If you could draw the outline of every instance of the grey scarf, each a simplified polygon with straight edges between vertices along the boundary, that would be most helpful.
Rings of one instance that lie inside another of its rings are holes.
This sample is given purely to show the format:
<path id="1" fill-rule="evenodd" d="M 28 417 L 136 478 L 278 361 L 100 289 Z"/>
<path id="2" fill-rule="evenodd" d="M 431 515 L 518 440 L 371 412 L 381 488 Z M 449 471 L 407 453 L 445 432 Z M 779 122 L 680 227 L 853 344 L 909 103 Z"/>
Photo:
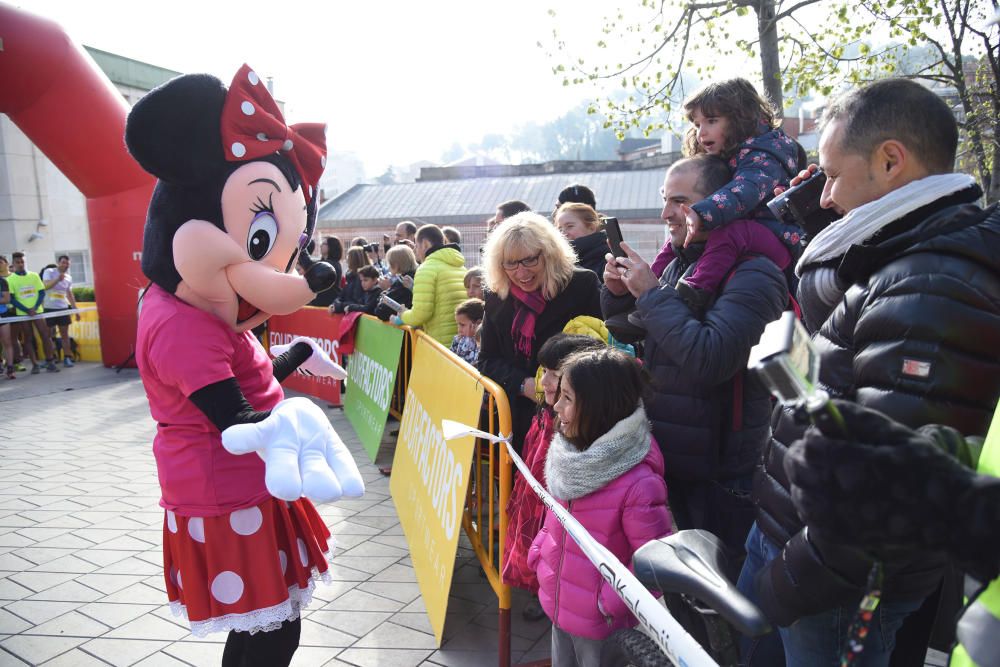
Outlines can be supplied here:
<path id="1" fill-rule="evenodd" d="M 555 498 L 568 501 L 585 496 L 603 487 L 638 465 L 649 452 L 651 435 L 650 425 L 641 402 L 636 410 L 595 441 L 587 450 L 581 452 L 558 432 L 552 440 L 545 463 L 545 477 L 550 491 Z"/>
<path id="2" fill-rule="evenodd" d="M 852 245 L 861 245 L 884 227 L 909 213 L 942 197 L 975 185 L 975 180 L 968 175 L 956 173 L 929 176 L 912 182 L 873 201 L 858 207 L 819 233 L 809 243 L 794 269 L 801 279 L 797 292 L 807 326 L 812 331 L 818 329 L 842 299 L 848 286 L 839 281 L 836 267 L 821 264 L 841 258 Z"/>

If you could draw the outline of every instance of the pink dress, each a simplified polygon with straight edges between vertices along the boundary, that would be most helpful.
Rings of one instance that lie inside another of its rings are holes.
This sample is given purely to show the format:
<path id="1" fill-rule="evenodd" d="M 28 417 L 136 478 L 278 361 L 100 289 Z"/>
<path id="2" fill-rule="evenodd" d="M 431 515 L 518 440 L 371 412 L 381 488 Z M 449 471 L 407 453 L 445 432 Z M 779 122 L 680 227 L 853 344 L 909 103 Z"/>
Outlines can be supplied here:
<path id="1" fill-rule="evenodd" d="M 271 361 L 251 332 L 236 333 L 220 319 L 183 302 L 154 284 L 143 299 L 138 328 L 136 358 L 157 430 L 153 446 L 165 514 L 164 527 L 164 570 L 167 594 L 173 612 L 187 615 L 195 636 L 217 631 L 269 631 L 296 617 L 311 598 L 315 578 L 329 578 L 327 561 L 329 532 L 311 503 L 304 498 L 289 504 L 270 496 L 264 483 L 264 462 L 256 455 L 233 456 L 222 447 L 220 431 L 187 397 L 208 385 L 234 377 L 254 410 L 271 410 L 284 396 L 273 375 Z"/>

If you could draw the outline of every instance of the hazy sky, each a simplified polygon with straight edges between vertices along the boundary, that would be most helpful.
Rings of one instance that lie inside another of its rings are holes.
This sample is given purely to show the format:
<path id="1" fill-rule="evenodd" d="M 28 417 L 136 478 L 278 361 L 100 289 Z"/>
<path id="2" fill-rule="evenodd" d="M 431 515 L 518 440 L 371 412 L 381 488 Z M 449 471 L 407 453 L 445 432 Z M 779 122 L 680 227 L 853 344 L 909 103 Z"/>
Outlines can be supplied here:
<path id="1" fill-rule="evenodd" d="M 284 2 L 193 0 L 150 2 L 143 0 L 13 0 L 19 7 L 57 20 L 78 43 L 183 72 L 210 72 L 228 83 L 243 61 L 262 75 L 275 77 L 275 95 L 285 101 L 288 121 L 327 121 L 330 149 L 356 151 L 364 161 L 369 176 L 378 175 L 390 164 L 406 164 L 421 159 L 436 159 L 455 142 L 473 143 L 489 132 L 507 133 L 517 124 L 554 119 L 593 93 L 581 88 L 564 88 L 537 42 L 549 43 L 554 20 L 546 12 L 555 9 L 565 32 L 577 25 L 598 37 L 602 16 L 614 6 L 599 0 L 454 0 L 310 1 L 288 0 Z"/>

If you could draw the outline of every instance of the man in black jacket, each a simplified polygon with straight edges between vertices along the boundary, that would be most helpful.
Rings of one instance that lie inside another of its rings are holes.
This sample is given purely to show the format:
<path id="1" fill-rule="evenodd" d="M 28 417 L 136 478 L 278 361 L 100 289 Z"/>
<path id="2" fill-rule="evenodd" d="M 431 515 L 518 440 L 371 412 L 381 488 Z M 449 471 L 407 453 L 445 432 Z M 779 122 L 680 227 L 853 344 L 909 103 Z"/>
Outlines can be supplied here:
<path id="1" fill-rule="evenodd" d="M 677 256 L 658 280 L 643 259 L 624 244 L 629 258 L 606 264 L 601 306 L 606 319 L 634 308 L 646 331 L 643 360 L 654 382 L 646 410 L 664 456 L 670 508 L 679 529 L 702 528 L 717 534 L 728 547 L 737 572 L 742 559 L 743 546 L 755 514 L 750 495 L 753 469 L 770 434 L 771 397 L 758 379 L 745 371 L 750 348 L 759 340 L 766 324 L 778 317 L 788 302 L 788 290 L 781 270 L 766 258 L 749 256 L 738 263 L 702 318 L 693 313 L 673 288 L 679 279 L 692 273 L 704 248 L 705 232 L 683 247 L 687 231 L 683 206 L 695 203 L 732 180 L 729 168 L 721 158 L 705 155 L 676 162 L 667 173 L 662 192 L 664 204 L 662 215 Z"/>
<path id="2" fill-rule="evenodd" d="M 965 435 L 984 434 L 1000 387 L 1000 267 L 1000 217 L 975 205 L 982 192 L 970 176 L 952 173 L 958 137 L 955 119 L 944 101 L 923 87 L 907 80 L 884 80 L 851 92 L 826 109 L 819 149 L 820 161 L 828 179 L 820 202 L 847 215 L 813 238 L 796 268 L 802 279 L 799 301 L 807 308 L 806 321 L 823 322 L 814 338 L 821 357 L 820 381 L 830 394 L 878 410 L 912 429 L 932 422 L 953 427 Z M 787 448 L 802 432 L 785 415 L 768 447 L 753 484 L 758 517 L 748 541 L 748 555 L 739 584 L 780 627 L 787 665 L 834 664 L 846 637 L 846 627 L 858 608 L 872 563 L 864 554 L 806 532 L 790 498 L 784 464 Z M 895 647 L 897 630 L 939 588 L 947 557 L 942 553 L 920 552 L 885 563 L 883 594 L 858 664 L 886 664 Z M 927 633 L 900 640 L 900 648 L 922 657 Z M 818 319 L 814 309 L 825 309 Z"/>

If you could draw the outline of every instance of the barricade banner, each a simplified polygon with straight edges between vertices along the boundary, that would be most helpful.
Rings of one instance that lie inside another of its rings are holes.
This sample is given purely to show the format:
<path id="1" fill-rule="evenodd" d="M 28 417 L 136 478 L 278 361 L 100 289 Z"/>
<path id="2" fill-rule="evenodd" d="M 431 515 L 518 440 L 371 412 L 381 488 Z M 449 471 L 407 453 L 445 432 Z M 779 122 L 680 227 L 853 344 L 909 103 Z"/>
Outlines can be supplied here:
<path id="1" fill-rule="evenodd" d="M 381 441 L 392 397 L 404 334 L 402 330 L 367 317 L 359 319 L 355 339 L 355 348 L 350 356 L 347 369 L 349 374 L 348 385 L 350 389 L 344 400 L 344 411 L 372 461 L 375 461 Z"/>
<path id="2" fill-rule="evenodd" d="M 443 419 L 477 424 L 483 399 L 483 389 L 474 377 L 464 370 L 439 347 L 433 346 L 424 335 L 419 335 L 415 344 L 414 357 L 390 481 L 390 490 L 406 537 L 421 593 L 438 646 L 441 642 L 472 459 L 474 440 L 471 436 L 445 442 L 440 426 Z"/>
<path id="3" fill-rule="evenodd" d="M 98 311 L 94 309 L 95 304 L 91 302 L 77 302 L 77 306 L 80 310 L 80 321 L 76 321 L 76 317 L 72 315 L 69 331 L 70 337 L 77 342 L 81 361 L 102 362 L 99 327 Z"/>
<path id="4" fill-rule="evenodd" d="M 337 338 L 340 326 L 341 315 L 330 315 L 327 309 L 307 306 L 292 314 L 281 316 L 272 316 L 268 321 L 268 333 L 267 340 L 268 348 L 272 345 L 286 344 L 299 335 L 313 338 L 336 363 L 343 365 L 341 355 L 351 352 L 340 348 Z M 310 376 L 295 372 L 281 384 L 285 387 L 318 398 L 336 406 L 341 406 L 340 383 L 328 377 Z"/>

